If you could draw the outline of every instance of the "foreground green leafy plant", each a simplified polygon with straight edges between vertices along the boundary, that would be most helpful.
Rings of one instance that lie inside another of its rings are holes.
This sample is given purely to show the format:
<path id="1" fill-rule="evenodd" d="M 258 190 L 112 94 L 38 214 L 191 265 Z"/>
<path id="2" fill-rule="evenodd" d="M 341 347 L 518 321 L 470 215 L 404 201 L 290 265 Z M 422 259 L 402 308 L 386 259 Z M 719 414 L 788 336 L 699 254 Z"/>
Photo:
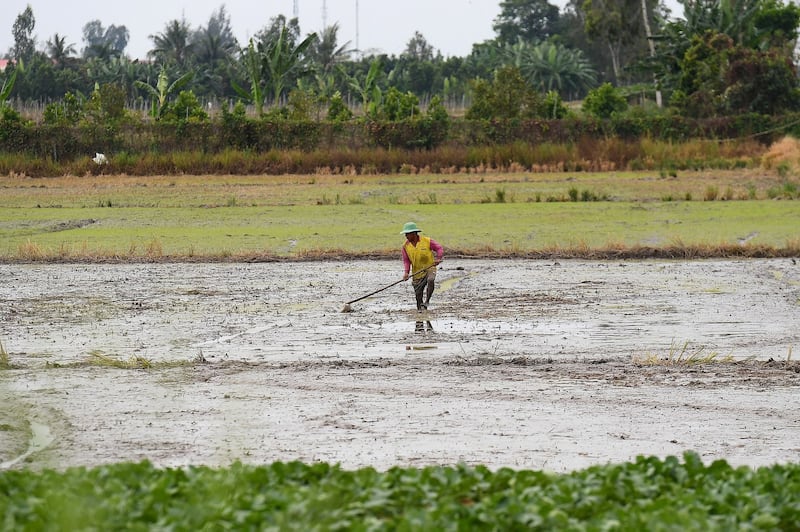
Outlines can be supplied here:
<path id="1" fill-rule="evenodd" d="M 5 529 L 43 530 L 195 529 L 356 530 L 587 530 L 719 530 L 752 529 L 792 530 L 800 520 L 800 465 L 775 465 L 754 470 L 746 467 L 733 468 L 722 460 L 705 466 L 697 455 L 690 452 L 679 458 L 638 457 L 635 462 L 598 466 L 564 475 L 504 468 L 493 472 L 481 466 L 406 468 L 396 467 L 382 473 L 368 467 L 350 472 L 330 464 L 276 463 L 265 466 L 251 466 L 235 463 L 228 469 L 197 467 L 161 470 L 146 462 L 52 471 L 7 471 L 0 474 L 0 511 Z"/>

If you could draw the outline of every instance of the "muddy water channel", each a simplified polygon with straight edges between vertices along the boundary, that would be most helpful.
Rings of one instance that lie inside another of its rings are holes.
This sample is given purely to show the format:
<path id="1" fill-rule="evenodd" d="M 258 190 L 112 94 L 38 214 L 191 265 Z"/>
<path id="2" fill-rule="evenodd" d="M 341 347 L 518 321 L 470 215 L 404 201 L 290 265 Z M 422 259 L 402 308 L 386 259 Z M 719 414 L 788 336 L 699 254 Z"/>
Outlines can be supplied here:
<path id="1" fill-rule="evenodd" d="M 232 461 L 323 460 L 353 467 L 465 462 L 564 471 L 595 463 L 632 459 L 638 454 L 676 454 L 691 448 L 710 458 L 755 465 L 800 458 L 800 416 L 795 407 L 800 380 L 791 349 L 800 350 L 800 266 L 790 259 L 685 261 L 581 261 L 447 260 L 441 266 L 430 311 L 417 313 L 410 283 L 402 283 L 351 305 L 353 312 L 341 313 L 344 304 L 400 279 L 402 272 L 399 260 L 242 264 L 0 265 L 0 338 L 11 369 L 0 370 L 0 394 L 7 407 L 0 417 L 0 464 L 4 467 L 88 465 L 145 458 L 161 465 L 226 464 Z"/>

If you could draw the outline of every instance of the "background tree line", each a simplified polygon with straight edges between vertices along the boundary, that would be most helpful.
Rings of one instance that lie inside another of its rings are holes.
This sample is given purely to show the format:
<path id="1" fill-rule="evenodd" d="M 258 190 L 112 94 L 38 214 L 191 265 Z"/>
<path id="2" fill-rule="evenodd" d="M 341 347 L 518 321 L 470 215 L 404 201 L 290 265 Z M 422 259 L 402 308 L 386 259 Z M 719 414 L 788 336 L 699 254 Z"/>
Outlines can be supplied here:
<path id="1" fill-rule="evenodd" d="M 419 33 L 414 33 L 401 55 L 365 54 L 340 41 L 337 24 L 303 36 L 298 18 L 274 17 L 245 44 L 237 41 L 224 5 L 211 14 L 206 24 L 192 29 L 185 20 L 168 20 L 161 32 L 150 36 L 153 46 L 144 60 L 131 59 L 124 53 L 130 36 L 127 28 L 93 20 L 84 24 L 81 49 L 58 32 L 49 38 L 44 49 L 37 49 L 34 36 L 35 16 L 30 6 L 17 16 L 12 28 L 14 45 L 6 56 L 12 61 L 0 77 L 0 102 L 37 102 L 45 107 L 44 120 L 56 124 L 76 123 L 94 113 L 96 119 L 121 119 L 130 108 L 147 109 L 155 120 L 206 120 L 209 106 L 222 109 L 223 117 L 241 117 L 245 108 L 272 119 L 349 120 L 354 116 L 386 121 L 445 118 L 441 114 L 463 108 L 468 118 L 561 118 L 573 111 L 562 102 L 583 99 L 585 111 L 603 117 L 625 112 L 631 102 L 652 112 L 666 112 L 694 117 L 713 117 L 747 113 L 778 114 L 797 110 L 800 102 L 794 54 L 800 7 L 777 0 L 681 0 L 684 15 L 675 19 L 660 0 L 571 0 L 562 10 L 545 0 L 503 0 L 493 26 L 495 38 L 475 44 L 467 57 L 444 57 Z M 7 104 L 2 111 L 7 119 L 14 113 Z"/>

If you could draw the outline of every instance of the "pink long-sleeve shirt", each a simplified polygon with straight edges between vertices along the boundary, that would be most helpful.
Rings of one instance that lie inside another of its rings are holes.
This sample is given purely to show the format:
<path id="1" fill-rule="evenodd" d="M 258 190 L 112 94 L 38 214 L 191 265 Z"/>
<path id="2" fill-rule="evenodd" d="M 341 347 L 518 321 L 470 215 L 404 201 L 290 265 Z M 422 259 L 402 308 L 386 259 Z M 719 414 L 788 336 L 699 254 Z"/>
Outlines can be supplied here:
<path id="1" fill-rule="evenodd" d="M 443 247 L 433 239 L 431 237 L 430 242 L 430 247 L 434 254 L 436 259 L 441 261 L 443 258 Z M 407 274 L 410 272 L 411 262 L 404 245 L 402 248 L 402 255 L 404 267 L 404 273 Z"/>

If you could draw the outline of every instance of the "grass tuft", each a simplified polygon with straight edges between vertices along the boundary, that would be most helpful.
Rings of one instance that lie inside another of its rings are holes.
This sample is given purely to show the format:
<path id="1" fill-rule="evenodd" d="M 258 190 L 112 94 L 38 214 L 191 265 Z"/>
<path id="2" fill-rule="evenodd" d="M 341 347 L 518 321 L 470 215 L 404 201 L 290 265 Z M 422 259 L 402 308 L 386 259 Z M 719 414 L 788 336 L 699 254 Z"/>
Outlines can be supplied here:
<path id="1" fill-rule="evenodd" d="M 89 353 L 89 366 L 108 367 L 123 369 L 150 369 L 154 366 L 151 361 L 143 357 L 135 356 L 126 361 L 115 358 L 104 354 L 98 351 L 93 351 Z"/>
<path id="2" fill-rule="evenodd" d="M 45 255 L 45 253 L 39 245 L 29 239 L 18 246 L 18 255 L 22 260 L 29 261 L 37 261 L 42 259 Z"/>
<path id="3" fill-rule="evenodd" d="M 762 167 L 769 170 L 775 170 L 779 175 L 784 176 L 790 172 L 793 168 L 797 168 L 800 158 L 800 140 L 790 136 L 786 136 L 771 145 L 767 151 L 762 157 L 761 162 Z"/>
<path id="4" fill-rule="evenodd" d="M 0 369 L 8 369 L 11 367 L 9 358 L 9 354 L 3 345 L 2 341 L 0 341 Z"/>
<path id="5" fill-rule="evenodd" d="M 643 356 L 634 356 L 633 363 L 641 365 L 664 366 L 690 366 L 717 363 L 729 363 L 735 361 L 731 355 L 720 357 L 718 353 L 714 352 L 706 352 L 705 347 L 701 346 L 695 349 L 690 349 L 688 340 L 679 348 L 673 343 L 670 347 L 669 351 L 666 356 L 660 356 L 654 353 L 648 353 Z"/>

